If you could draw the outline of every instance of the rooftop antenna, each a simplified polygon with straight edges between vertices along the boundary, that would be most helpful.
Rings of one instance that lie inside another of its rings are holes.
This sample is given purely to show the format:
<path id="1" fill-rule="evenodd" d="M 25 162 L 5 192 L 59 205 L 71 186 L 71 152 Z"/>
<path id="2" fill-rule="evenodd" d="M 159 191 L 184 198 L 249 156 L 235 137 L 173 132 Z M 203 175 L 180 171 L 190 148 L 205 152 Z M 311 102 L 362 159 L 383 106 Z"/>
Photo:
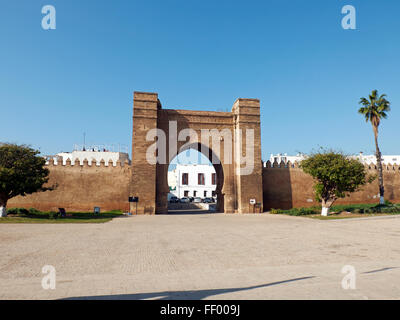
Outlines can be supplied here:
<path id="1" fill-rule="evenodd" d="M 83 136 L 83 151 L 86 151 L 85 144 L 86 133 L 84 131 Z"/>

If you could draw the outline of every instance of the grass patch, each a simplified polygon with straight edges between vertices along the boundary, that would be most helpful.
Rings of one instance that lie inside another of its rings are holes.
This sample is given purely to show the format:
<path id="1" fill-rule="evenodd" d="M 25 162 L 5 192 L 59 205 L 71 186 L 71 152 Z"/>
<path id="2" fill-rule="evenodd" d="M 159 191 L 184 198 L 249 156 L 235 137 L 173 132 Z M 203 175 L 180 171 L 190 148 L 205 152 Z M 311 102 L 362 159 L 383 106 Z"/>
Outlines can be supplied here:
<path id="1" fill-rule="evenodd" d="M 374 217 L 381 216 L 396 215 L 394 214 L 377 213 L 369 214 L 356 214 L 352 213 L 348 214 L 338 213 L 333 213 L 335 214 L 331 214 L 328 216 L 315 215 L 311 215 L 307 216 L 307 217 L 320 220 L 333 220 L 342 219 L 353 218 L 357 218 Z"/>
<path id="2" fill-rule="evenodd" d="M 329 216 L 325 217 L 321 215 L 321 206 L 316 206 L 308 208 L 295 208 L 287 210 L 277 209 L 271 209 L 270 214 L 284 214 L 294 216 L 306 216 L 312 218 L 323 220 L 336 219 L 340 219 L 360 217 L 369 217 L 374 216 L 393 215 L 400 214 L 400 204 L 392 204 L 388 202 L 384 205 L 368 204 L 340 205 L 336 205 L 331 207 L 331 211 Z"/>
<path id="3" fill-rule="evenodd" d="M 319 209 L 320 212 L 321 210 L 321 209 L 317 207 L 312 207 L 308 208 L 295 208 L 286 210 L 282 209 L 273 209 L 273 207 L 270 211 L 271 214 L 284 214 L 293 216 L 297 216 L 312 215 L 317 213 Z"/>
<path id="4" fill-rule="evenodd" d="M 102 223 L 110 221 L 114 218 L 118 217 L 123 215 L 121 210 L 116 210 L 103 212 L 99 214 L 95 214 L 92 212 L 67 212 L 65 217 L 61 217 L 58 212 L 44 212 L 37 210 L 33 208 L 29 209 L 19 208 L 12 208 L 7 211 L 8 215 L 7 217 L 0 218 L 0 223 Z"/>

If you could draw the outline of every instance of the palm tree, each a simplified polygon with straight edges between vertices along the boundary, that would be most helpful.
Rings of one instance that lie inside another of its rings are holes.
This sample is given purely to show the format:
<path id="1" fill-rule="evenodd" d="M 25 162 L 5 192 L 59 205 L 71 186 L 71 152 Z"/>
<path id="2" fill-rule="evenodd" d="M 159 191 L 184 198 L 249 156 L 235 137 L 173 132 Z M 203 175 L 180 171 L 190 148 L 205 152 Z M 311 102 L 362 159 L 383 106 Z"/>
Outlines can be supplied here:
<path id="1" fill-rule="evenodd" d="M 369 97 L 369 101 L 367 98 L 361 97 L 359 104 L 364 105 L 357 111 L 361 114 L 365 116 L 366 122 L 370 121 L 371 122 L 375 138 L 376 154 L 378 173 L 379 188 L 380 200 L 380 204 L 384 204 L 384 190 L 383 177 L 381 155 L 378 144 L 378 129 L 380 122 L 382 118 L 387 118 L 387 112 L 390 111 L 390 102 L 386 98 L 385 93 L 379 96 L 377 90 L 373 90 Z"/>

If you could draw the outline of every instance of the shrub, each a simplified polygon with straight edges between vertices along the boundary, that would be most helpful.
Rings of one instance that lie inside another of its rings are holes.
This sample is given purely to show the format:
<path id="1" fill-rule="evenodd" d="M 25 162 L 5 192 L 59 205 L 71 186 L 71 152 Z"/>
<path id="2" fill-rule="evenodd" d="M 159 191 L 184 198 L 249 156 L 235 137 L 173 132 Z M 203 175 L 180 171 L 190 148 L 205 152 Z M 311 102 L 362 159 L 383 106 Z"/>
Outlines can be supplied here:
<path id="1" fill-rule="evenodd" d="M 318 214 L 319 212 L 312 208 L 302 208 L 295 210 L 293 213 L 293 215 L 302 216 L 300 215 L 305 215 Z"/>
<path id="2" fill-rule="evenodd" d="M 34 208 L 27 209 L 23 208 L 9 208 L 11 209 L 7 209 L 7 213 L 10 214 L 26 217 L 27 216 L 33 217 L 38 216 L 43 216 L 44 214 L 44 213 Z"/>
<path id="3" fill-rule="evenodd" d="M 34 208 L 30 208 L 29 211 L 30 214 L 35 215 L 42 213 L 38 210 Z"/>
<path id="4" fill-rule="evenodd" d="M 357 204 L 355 205 L 337 205 L 332 207 L 332 210 L 339 212 L 345 211 L 350 212 L 357 214 L 368 214 L 375 213 L 396 214 L 396 213 L 400 214 L 400 204 L 384 204 L 380 205 L 362 204 Z M 271 214 L 285 214 L 293 216 L 299 216 L 317 214 L 319 213 L 320 207 L 316 207 L 304 208 L 295 208 L 287 210 L 279 209 L 271 209 Z"/>
<path id="5" fill-rule="evenodd" d="M 371 207 L 371 211 L 375 213 L 400 213 L 400 207 L 399 205 L 391 204 L 380 204 L 373 207 Z"/>
<path id="6" fill-rule="evenodd" d="M 57 219 L 59 215 L 58 212 L 51 211 L 50 213 L 49 211 L 49 219 Z"/>
<path id="7" fill-rule="evenodd" d="M 12 209 L 7 209 L 7 214 L 18 214 L 18 210 L 20 209 L 16 208 L 10 208 Z"/>
<path id="8" fill-rule="evenodd" d="M 25 215 L 29 214 L 29 211 L 27 209 L 23 208 L 11 208 L 7 210 L 7 213 L 10 214 L 21 215 Z"/>
<path id="9" fill-rule="evenodd" d="M 18 215 L 20 216 L 24 216 L 29 215 L 29 210 L 28 210 L 24 208 L 18 208 Z"/>
<path id="10" fill-rule="evenodd" d="M 314 208 L 295 208 L 287 210 L 279 209 L 273 209 L 273 207 L 270 211 L 271 214 L 286 214 L 294 216 L 300 216 L 305 215 L 318 214 L 320 209 L 318 208 L 312 207 Z"/>
<path id="11" fill-rule="evenodd" d="M 380 213 L 400 213 L 400 208 L 396 206 L 387 206 L 389 207 L 384 207 L 380 208 Z"/>

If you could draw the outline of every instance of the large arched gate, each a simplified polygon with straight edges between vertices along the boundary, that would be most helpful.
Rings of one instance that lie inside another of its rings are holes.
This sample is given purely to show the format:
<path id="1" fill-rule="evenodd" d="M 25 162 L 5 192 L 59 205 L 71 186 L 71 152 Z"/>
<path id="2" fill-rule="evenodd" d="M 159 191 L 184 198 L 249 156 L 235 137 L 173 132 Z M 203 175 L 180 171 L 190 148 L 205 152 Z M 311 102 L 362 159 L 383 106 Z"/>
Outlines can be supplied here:
<path id="1" fill-rule="evenodd" d="M 167 213 L 167 195 L 169 191 L 167 177 L 169 163 L 178 153 L 188 148 L 196 149 L 210 159 L 216 170 L 218 183 L 217 187 L 218 203 L 218 210 L 227 213 L 246 213 L 254 211 L 254 201 L 258 209 L 262 211 L 263 192 L 262 183 L 262 171 L 260 125 L 260 102 L 256 99 L 236 99 L 231 112 L 199 111 L 163 109 L 156 93 L 134 92 L 133 121 L 132 162 L 132 177 L 130 189 L 131 196 L 138 197 L 137 210 L 135 204 L 130 208 L 133 213 L 144 214 Z"/>

